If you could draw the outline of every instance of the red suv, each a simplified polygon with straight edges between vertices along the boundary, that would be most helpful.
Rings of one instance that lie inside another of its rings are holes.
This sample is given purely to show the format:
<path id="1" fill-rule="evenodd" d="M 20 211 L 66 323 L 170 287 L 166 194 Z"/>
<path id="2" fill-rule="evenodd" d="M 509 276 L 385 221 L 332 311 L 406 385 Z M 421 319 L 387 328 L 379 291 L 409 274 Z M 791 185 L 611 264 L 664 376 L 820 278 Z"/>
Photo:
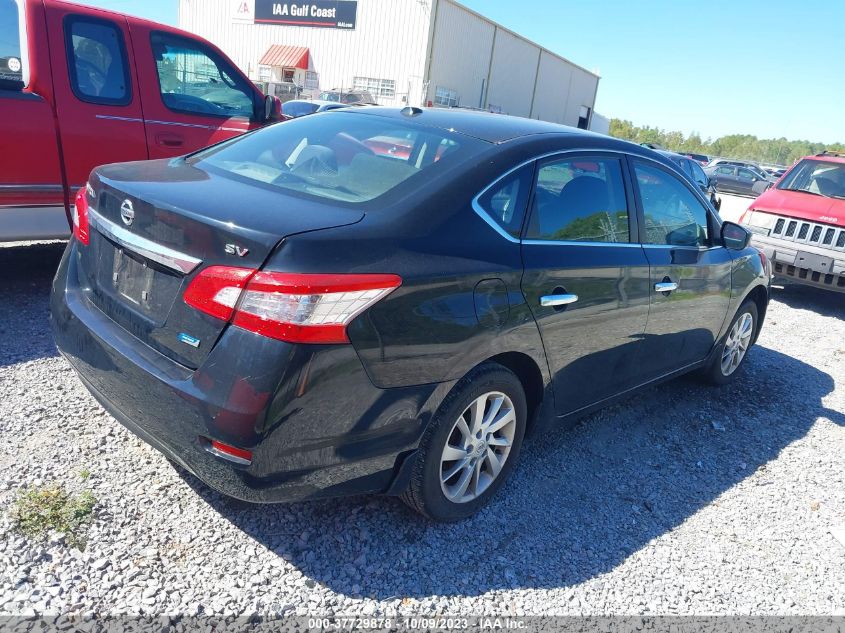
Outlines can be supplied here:
<path id="1" fill-rule="evenodd" d="M 824 152 L 817 155 L 803 158 L 787 171 L 777 184 L 755 199 L 740 221 L 754 234 L 753 243 L 771 259 L 774 274 L 804 284 L 845 293 L 845 153 Z"/>

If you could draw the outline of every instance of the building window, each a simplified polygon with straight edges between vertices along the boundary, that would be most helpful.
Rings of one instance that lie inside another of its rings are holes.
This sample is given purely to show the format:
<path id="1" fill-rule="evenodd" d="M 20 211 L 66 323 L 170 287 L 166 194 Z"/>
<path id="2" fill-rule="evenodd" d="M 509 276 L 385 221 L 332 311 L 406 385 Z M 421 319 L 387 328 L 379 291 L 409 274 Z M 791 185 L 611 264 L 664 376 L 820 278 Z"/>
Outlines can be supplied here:
<path id="1" fill-rule="evenodd" d="M 382 79 L 363 77 L 354 77 L 353 82 L 353 90 L 368 91 L 374 97 L 395 98 L 395 81 L 391 79 Z"/>
<path id="2" fill-rule="evenodd" d="M 435 104 L 437 105 L 449 107 L 454 107 L 459 105 L 459 98 L 457 92 L 453 90 L 444 87 L 438 86 L 435 93 Z"/>
<path id="3" fill-rule="evenodd" d="M 259 66 L 259 81 L 270 81 L 271 77 L 271 68 L 267 66 Z"/>
<path id="4" fill-rule="evenodd" d="M 305 76 L 305 89 L 319 89 L 319 76 L 317 72 L 311 71 L 306 71 Z"/>

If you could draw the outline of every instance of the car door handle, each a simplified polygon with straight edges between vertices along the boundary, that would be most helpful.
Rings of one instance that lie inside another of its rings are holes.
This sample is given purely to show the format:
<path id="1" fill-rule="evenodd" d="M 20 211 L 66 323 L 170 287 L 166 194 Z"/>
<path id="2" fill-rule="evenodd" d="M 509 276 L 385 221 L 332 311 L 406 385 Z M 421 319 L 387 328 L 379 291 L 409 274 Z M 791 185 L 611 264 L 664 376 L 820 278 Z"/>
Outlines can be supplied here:
<path id="1" fill-rule="evenodd" d="M 660 283 L 655 283 L 654 287 L 655 291 L 660 292 L 670 292 L 678 289 L 678 284 L 674 282 L 658 282 Z"/>
<path id="2" fill-rule="evenodd" d="M 573 294 L 557 294 L 553 295 L 540 296 L 540 305 L 543 307 L 553 307 L 572 304 L 578 301 L 578 296 Z"/>
<path id="3" fill-rule="evenodd" d="M 182 147 L 185 140 L 180 136 L 168 134 L 158 134 L 156 137 L 156 142 L 160 145 L 167 147 L 171 147 L 175 148 Z"/>

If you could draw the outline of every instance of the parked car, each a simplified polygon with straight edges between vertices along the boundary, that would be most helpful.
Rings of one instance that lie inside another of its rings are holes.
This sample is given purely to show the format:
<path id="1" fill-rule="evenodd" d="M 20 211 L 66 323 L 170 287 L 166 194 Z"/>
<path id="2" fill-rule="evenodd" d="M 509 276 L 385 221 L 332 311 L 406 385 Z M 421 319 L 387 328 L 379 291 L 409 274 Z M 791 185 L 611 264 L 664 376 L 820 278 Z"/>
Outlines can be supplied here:
<path id="1" fill-rule="evenodd" d="M 721 199 L 717 196 L 717 192 L 715 186 L 710 177 L 707 176 L 698 162 L 686 156 L 665 150 L 658 150 L 658 152 L 679 167 L 683 174 L 689 178 L 700 188 L 702 192 L 710 201 L 714 208 L 718 211 L 721 205 Z"/>
<path id="2" fill-rule="evenodd" d="M 761 165 L 760 168 L 773 179 L 778 179 L 783 176 L 787 172 L 787 168 L 783 166 L 771 165 Z"/>
<path id="3" fill-rule="evenodd" d="M 94 166 L 108 163 L 180 155 L 253 129 L 280 117 L 280 103 L 264 96 L 218 48 L 195 35 L 139 18 L 55 0 L 0 0 L 0 60 L 0 139 L 15 152 L 4 152 L 0 174 L 0 241 L 67 237 L 70 232 L 70 206 Z"/>
<path id="4" fill-rule="evenodd" d="M 691 153 L 685 154 L 685 156 L 697 162 L 701 166 L 705 166 L 709 164 L 710 160 L 708 156 L 700 154 Z"/>
<path id="5" fill-rule="evenodd" d="M 741 219 L 741 223 L 754 233 L 753 241 L 772 261 L 773 271 L 776 276 L 795 282 L 829 290 L 845 292 L 845 153 L 827 152 L 812 156 L 807 156 L 794 165 L 778 183 L 755 200 Z"/>
<path id="6" fill-rule="evenodd" d="M 272 502 L 357 493 L 399 494 L 411 507 L 439 521 L 465 518 L 486 504 L 515 467 L 526 429 L 542 434 L 545 423 L 565 423 L 642 388 L 696 369 L 718 385 L 734 380 L 762 326 L 768 299 L 768 272 L 746 229 L 720 220 L 700 191 L 661 156 L 631 143 L 534 120 L 460 110 L 355 108 L 291 120 L 178 159 L 97 167 L 76 201 L 76 228 L 55 276 L 51 299 L 52 327 L 57 345 L 95 397 L 123 424 L 216 489 L 243 500 Z M 399 136 L 412 145 L 406 160 L 377 154 L 367 146 L 370 139 Z"/>
<path id="7" fill-rule="evenodd" d="M 714 167 L 718 165 L 732 165 L 745 168 L 751 171 L 764 180 L 774 181 L 771 175 L 761 167 L 755 163 L 747 161 L 728 159 L 714 159 L 708 163 L 707 167 Z"/>
<path id="8" fill-rule="evenodd" d="M 288 119 L 331 110 L 348 107 L 344 104 L 333 101 L 313 100 L 290 100 L 282 104 L 282 114 Z"/>
<path id="9" fill-rule="evenodd" d="M 727 163 L 722 163 L 709 167 L 704 170 L 718 192 L 757 197 L 772 186 L 773 182 L 769 178 L 750 168 Z"/>
<path id="10" fill-rule="evenodd" d="M 360 90 L 343 90 L 334 89 L 320 93 L 319 99 L 321 100 L 353 105 L 377 105 L 375 98 L 368 91 Z"/>

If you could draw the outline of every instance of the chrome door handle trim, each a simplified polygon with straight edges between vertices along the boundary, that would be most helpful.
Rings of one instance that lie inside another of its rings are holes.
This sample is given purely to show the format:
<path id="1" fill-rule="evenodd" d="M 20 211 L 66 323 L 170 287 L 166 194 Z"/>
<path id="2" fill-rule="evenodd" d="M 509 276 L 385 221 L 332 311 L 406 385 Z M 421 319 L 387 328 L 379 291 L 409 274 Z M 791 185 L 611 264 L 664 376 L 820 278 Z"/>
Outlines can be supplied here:
<path id="1" fill-rule="evenodd" d="M 552 307 L 566 305 L 574 303 L 578 301 L 578 296 L 573 294 L 561 294 L 559 295 L 548 295 L 540 297 L 540 305 L 543 307 Z"/>
<path id="2" fill-rule="evenodd" d="M 660 282 L 654 284 L 654 290 L 658 292 L 670 292 L 678 289 L 678 284 L 674 282 Z"/>

